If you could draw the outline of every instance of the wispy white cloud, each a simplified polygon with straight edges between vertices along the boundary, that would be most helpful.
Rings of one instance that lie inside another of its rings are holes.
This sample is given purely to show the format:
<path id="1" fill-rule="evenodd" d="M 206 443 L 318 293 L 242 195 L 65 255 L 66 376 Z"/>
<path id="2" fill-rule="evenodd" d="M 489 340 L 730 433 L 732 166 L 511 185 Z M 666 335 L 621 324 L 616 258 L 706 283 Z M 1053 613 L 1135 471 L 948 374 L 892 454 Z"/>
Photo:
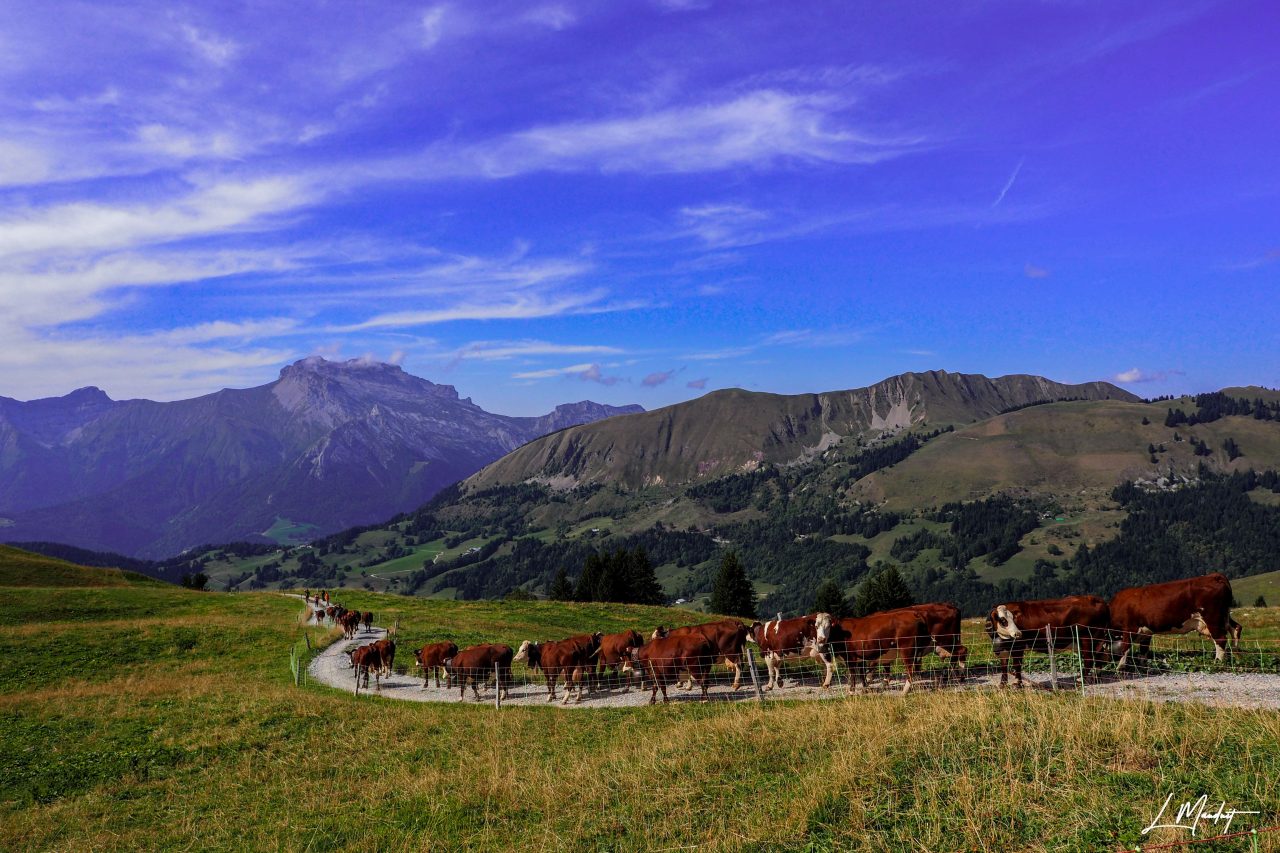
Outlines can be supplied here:
<path id="1" fill-rule="evenodd" d="M 1034 279 L 1041 279 L 1049 277 L 1051 272 L 1048 268 L 1027 262 L 1024 267 L 1024 274 L 1027 278 Z"/>
<path id="2" fill-rule="evenodd" d="M 889 137 L 843 125 L 837 119 L 848 100 L 829 93 L 795 93 L 778 90 L 754 90 L 711 104 L 673 106 L 637 115 L 545 125 L 470 145 L 438 144 L 429 148 L 420 164 L 421 173 L 442 177 L 476 175 L 500 178 L 540 171 L 578 171 L 668 173 L 711 171 L 743 166 L 766 167 L 789 161 L 844 163 L 875 163 L 920 147 L 924 140 L 918 136 Z"/>
<path id="3" fill-rule="evenodd" d="M 597 363 L 586 363 L 564 367 L 514 373 L 512 378 L 526 380 L 535 380 L 559 377 L 574 378 L 584 381 L 594 382 L 608 386 L 624 381 L 621 376 L 605 374 L 601 364 Z"/>
<path id="4" fill-rule="evenodd" d="M 302 182 L 286 176 L 243 181 L 223 181 L 193 190 L 180 197 L 155 204 L 112 205 L 99 202 L 74 202 L 38 209 L 11 211 L 0 217 L 0 258 L 43 253 L 71 253 L 119 249 L 162 243 L 190 237 L 260 226 L 264 218 L 304 206 L 313 196 Z"/>
<path id="5" fill-rule="evenodd" d="M 511 341 L 473 341 L 460 348 L 456 354 L 456 359 L 498 360 L 553 355 L 620 355 L 626 351 L 622 348 L 604 345 L 566 344 L 527 339 Z"/>
<path id="6" fill-rule="evenodd" d="M 686 382 L 686 387 L 692 389 L 700 390 L 706 388 L 708 380 L 708 378 L 703 378 L 693 379 Z"/>

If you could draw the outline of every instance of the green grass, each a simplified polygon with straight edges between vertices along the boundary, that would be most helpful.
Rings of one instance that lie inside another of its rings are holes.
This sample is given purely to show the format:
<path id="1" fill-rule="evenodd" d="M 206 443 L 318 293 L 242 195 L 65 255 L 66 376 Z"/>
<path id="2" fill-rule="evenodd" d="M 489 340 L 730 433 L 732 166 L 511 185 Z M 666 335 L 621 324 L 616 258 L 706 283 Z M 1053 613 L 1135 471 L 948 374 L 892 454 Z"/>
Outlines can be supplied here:
<path id="1" fill-rule="evenodd" d="M 156 584 L 159 583 L 137 573 L 116 569 L 102 569 L 85 567 L 0 544 L 0 587 L 75 587 L 98 586 L 124 586 L 132 584 Z"/>
<path id="2" fill-rule="evenodd" d="M 1280 606 L 1280 570 L 1233 580 L 1232 587 L 1235 598 L 1244 606 L 1252 605 L 1259 595 L 1263 595 L 1272 607 Z"/>
<path id="3" fill-rule="evenodd" d="M 411 850 L 434 849 L 625 850 L 700 847 L 712 850 L 1093 850 L 1147 842 L 1138 834 L 1170 791 L 1264 812 L 1241 827 L 1280 824 L 1280 714 L 1025 694 L 928 694 L 811 702 L 605 709 L 404 703 L 291 683 L 287 651 L 300 636 L 301 602 L 270 593 L 196 593 L 165 585 L 129 583 L 113 587 L 8 588 L 0 599 L 0 848 L 18 850 L 268 849 L 277 850 Z M 345 591 L 337 599 L 374 612 L 380 625 L 398 619 L 403 657 L 419 640 L 451 637 L 458 641 L 543 639 L 591 630 L 694 620 L 700 615 L 671 609 L 549 603 L 445 602 Z M 1280 611 L 1249 614 L 1245 634 L 1273 631 Z M 1262 836 L 1263 849 L 1276 849 L 1276 836 Z"/>
<path id="4" fill-rule="evenodd" d="M 302 543 L 310 540 L 318 529 L 316 525 L 305 522 L 296 522 L 276 515 L 274 523 L 261 534 L 281 545 L 289 545 Z"/>

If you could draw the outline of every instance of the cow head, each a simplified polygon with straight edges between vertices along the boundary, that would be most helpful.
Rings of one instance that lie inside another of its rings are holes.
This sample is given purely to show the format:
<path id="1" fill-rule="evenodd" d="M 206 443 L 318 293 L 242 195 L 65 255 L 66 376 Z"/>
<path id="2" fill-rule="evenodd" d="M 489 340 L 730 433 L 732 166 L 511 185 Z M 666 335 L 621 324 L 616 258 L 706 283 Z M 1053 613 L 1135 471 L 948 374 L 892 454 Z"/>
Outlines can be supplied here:
<path id="1" fill-rule="evenodd" d="M 650 637 L 651 640 L 655 640 L 665 638 L 668 634 L 668 630 L 664 625 L 659 625 L 652 633 Z"/>
<path id="2" fill-rule="evenodd" d="M 513 658 L 513 662 L 525 662 L 529 667 L 534 668 L 538 666 L 540 662 L 540 645 L 526 640 L 522 642 L 516 654 Z"/>
<path id="3" fill-rule="evenodd" d="M 825 612 L 816 613 L 814 625 L 814 645 L 817 652 L 821 651 L 829 641 L 832 623 L 832 618 L 830 614 Z"/>
<path id="4" fill-rule="evenodd" d="M 1009 609 L 1005 604 L 999 604 L 990 616 L 995 635 L 998 639 L 1009 640 L 1016 640 L 1022 636 L 1022 632 L 1016 623 L 1017 611 Z"/>
<path id="5" fill-rule="evenodd" d="M 637 647 L 631 647 L 626 650 L 622 656 L 620 670 L 621 673 L 629 673 L 635 678 L 641 678 L 641 673 L 637 665 L 639 658 L 640 649 Z"/>
<path id="6" fill-rule="evenodd" d="M 756 619 L 748 628 L 748 633 L 746 639 L 754 644 L 759 645 L 759 640 L 760 634 L 759 632 L 763 630 L 764 624 Z"/>

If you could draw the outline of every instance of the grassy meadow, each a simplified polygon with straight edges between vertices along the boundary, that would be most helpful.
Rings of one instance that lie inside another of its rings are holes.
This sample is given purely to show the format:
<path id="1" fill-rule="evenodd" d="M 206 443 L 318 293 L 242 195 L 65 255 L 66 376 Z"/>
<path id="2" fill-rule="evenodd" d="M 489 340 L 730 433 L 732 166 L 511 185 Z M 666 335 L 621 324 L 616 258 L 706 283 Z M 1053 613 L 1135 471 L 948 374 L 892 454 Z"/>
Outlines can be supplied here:
<path id="1" fill-rule="evenodd" d="M 568 849 L 853 850 L 1103 850 L 1134 845 L 1168 793 L 1190 800 L 1199 794 L 1263 814 L 1238 818 L 1235 828 L 1280 824 L 1280 714 L 1019 693 L 874 696 L 819 702 L 688 704 L 639 709 L 494 708 L 473 703 L 423 704 L 361 697 L 320 686 L 293 686 L 287 651 L 301 636 L 301 603 L 273 593 L 197 593 L 116 573 L 110 584 L 90 585 L 98 571 L 45 565 L 49 587 L 21 553 L 3 548 L 0 561 L 0 848 L 8 850 L 264 849 L 279 850 Z M 660 608 L 513 602 L 455 603 L 344 591 L 343 603 L 374 611 L 381 625 L 398 619 L 403 652 L 425 639 L 517 641 L 583 631 L 686 621 L 697 614 Z M 1279 833 L 1261 837 L 1262 849 L 1280 849 Z"/>

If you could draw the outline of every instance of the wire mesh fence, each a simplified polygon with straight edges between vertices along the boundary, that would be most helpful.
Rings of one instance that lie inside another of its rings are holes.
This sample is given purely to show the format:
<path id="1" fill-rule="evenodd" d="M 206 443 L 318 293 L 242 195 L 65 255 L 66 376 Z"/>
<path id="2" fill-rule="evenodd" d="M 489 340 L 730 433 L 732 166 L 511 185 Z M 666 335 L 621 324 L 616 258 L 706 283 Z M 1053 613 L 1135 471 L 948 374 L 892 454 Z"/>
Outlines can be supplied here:
<path id="1" fill-rule="evenodd" d="M 1201 698 L 1204 691 L 1217 694 L 1239 687 L 1259 703 L 1280 707 L 1280 642 L 1229 643 L 1220 657 L 1214 642 L 1198 636 L 1160 635 L 1145 638 L 1141 650 L 1130 649 L 1121 667 L 1114 633 L 1080 626 L 1058 626 L 1050 633 L 1025 634 L 1016 644 L 966 632 L 959 638 L 969 651 L 965 663 L 938 651 L 955 645 L 937 636 L 886 639 L 845 645 L 838 642 L 777 653 L 748 642 L 739 649 L 671 658 L 654 656 L 643 647 L 623 659 L 605 659 L 589 648 L 573 659 L 531 665 L 518 659 L 501 665 L 496 673 L 494 661 L 456 671 L 451 661 L 425 674 L 414 659 L 414 649 L 400 649 L 392 665 L 361 673 L 373 693 L 429 701 L 498 701 L 492 692 L 501 676 L 505 704 L 556 702 L 567 704 L 631 705 L 651 701 L 712 701 L 826 697 L 926 690 L 984 690 L 1008 685 L 1050 691 L 1125 695 L 1145 691 L 1153 698 Z M 343 644 L 347 651 L 382 638 L 381 629 L 362 630 Z"/>

